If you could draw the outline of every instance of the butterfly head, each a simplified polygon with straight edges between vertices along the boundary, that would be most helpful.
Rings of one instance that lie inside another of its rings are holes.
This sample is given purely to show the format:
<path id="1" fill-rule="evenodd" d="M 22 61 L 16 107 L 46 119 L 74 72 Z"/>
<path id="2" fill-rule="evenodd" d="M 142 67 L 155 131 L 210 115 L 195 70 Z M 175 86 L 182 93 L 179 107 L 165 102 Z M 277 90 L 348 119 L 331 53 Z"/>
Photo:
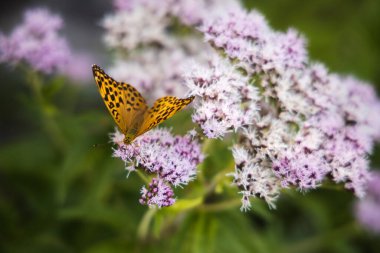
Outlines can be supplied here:
<path id="1" fill-rule="evenodd" d="M 124 144 L 128 145 L 131 144 L 135 137 L 134 135 L 130 134 L 125 134 L 124 141 L 123 139 Z"/>

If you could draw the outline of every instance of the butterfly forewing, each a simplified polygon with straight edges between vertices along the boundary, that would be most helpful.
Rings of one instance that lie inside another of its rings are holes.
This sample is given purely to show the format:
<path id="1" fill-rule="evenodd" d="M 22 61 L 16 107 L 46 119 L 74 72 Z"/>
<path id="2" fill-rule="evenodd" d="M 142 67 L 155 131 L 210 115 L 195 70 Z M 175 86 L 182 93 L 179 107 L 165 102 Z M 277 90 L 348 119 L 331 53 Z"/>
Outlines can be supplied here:
<path id="1" fill-rule="evenodd" d="M 96 65 L 93 65 L 93 74 L 101 95 L 106 106 L 121 131 L 125 134 L 130 130 L 134 130 L 137 132 L 143 122 L 143 116 L 148 109 L 145 100 L 137 90 L 132 86 L 126 83 L 116 81 L 105 73 L 101 68 Z"/>
<path id="2" fill-rule="evenodd" d="M 166 96 L 157 100 L 154 104 L 149 110 L 145 112 L 144 120 L 140 128 L 137 133 L 137 136 L 142 134 L 148 131 L 152 128 L 156 126 L 165 120 L 173 116 L 176 112 L 180 110 L 193 101 L 194 97 L 192 96 L 184 99 L 180 99 L 172 96 Z"/>

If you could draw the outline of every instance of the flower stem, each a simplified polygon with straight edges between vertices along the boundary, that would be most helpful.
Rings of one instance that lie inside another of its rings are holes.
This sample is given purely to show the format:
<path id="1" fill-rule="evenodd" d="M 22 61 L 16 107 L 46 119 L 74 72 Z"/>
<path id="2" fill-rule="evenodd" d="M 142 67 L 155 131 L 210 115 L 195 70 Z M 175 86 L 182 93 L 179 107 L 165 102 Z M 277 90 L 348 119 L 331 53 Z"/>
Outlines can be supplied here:
<path id="1" fill-rule="evenodd" d="M 59 127 L 56 121 L 55 121 L 51 112 L 52 105 L 51 105 L 44 99 L 42 91 L 43 86 L 42 81 L 40 77 L 37 73 L 33 71 L 29 71 L 27 76 L 30 86 L 32 92 L 37 104 L 42 121 L 42 124 L 50 138 L 57 151 L 60 155 L 64 154 L 66 150 L 67 144 Z"/>
<path id="2" fill-rule="evenodd" d="M 143 239 L 146 238 L 149 232 L 149 226 L 154 216 L 154 215 L 157 211 L 157 209 L 155 208 L 151 208 L 145 213 L 138 227 L 137 233 L 139 239 Z"/>
<path id="3" fill-rule="evenodd" d="M 227 173 L 232 171 L 234 167 L 234 162 L 232 159 L 231 161 L 227 166 L 226 168 L 218 172 L 212 179 L 209 185 L 207 185 L 204 196 L 209 194 L 213 191 L 220 181 L 225 179 Z"/>
<path id="4" fill-rule="evenodd" d="M 207 137 L 203 143 L 202 148 L 202 153 L 207 153 L 207 152 L 213 143 L 213 139 L 208 138 Z"/>
<path id="5" fill-rule="evenodd" d="M 208 149 L 212 146 L 213 140 L 208 138 L 205 138 L 202 144 L 202 154 L 208 155 L 207 154 Z M 197 177 L 199 181 L 199 182 L 203 183 L 205 182 L 204 167 L 204 160 L 199 166 L 199 172 Z"/>
<path id="6" fill-rule="evenodd" d="M 142 171 L 142 169 L 138 168 L 136 170 L 137 175 L 142 179 L 143 182 L 144 180 L 144 183 L 149 184 L 150 182 L 150 181 Z"/>
<path id="7" fill-rule="evenodd" d="M 241 199 L 239 198 L 235 198 L 233 199 L 232 199 L 214 204 L 204 204 L 197 207 L 197 211 L 198 210 L 205 212 L 218 212 L 226 210 L 237 207 L 237 206 L 241 205 Z"/>

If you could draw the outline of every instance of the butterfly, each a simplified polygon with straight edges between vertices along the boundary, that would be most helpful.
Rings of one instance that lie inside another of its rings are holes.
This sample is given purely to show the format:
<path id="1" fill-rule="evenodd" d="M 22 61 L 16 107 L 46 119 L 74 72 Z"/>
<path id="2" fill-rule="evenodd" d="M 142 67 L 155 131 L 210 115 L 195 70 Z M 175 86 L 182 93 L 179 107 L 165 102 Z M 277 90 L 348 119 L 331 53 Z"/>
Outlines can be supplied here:
<path id="1" fill-rule="evenodd" d="M 167 119 L 171 117 L 177 112 L 193 101 L 194 95 L 184 99 L 180 99 L 173 96 L 166 96 L 158 99 L 151 108 L 148 108 L 146 101 L 138 91 L 130 84 L 116 81 L 108 75 L 97 65 L 93 65 L 92 69 L 95 81 L 99 89 L 100 94 L 106 106 L 118 127 L 125 136 L 123 142 L 128 145 L 132 143 L 135 138 L 143 134 Z"/>

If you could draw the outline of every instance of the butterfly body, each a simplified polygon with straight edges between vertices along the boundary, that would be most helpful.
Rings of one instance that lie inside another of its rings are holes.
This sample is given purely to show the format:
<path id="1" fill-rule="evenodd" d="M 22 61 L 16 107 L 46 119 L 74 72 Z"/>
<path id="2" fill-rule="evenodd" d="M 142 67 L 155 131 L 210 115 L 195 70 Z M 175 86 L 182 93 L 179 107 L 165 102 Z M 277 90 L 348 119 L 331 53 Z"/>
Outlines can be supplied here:
<path id="1" fill-rule="evenodd" d="M 118 82 L 106 74 L 101 68 L 94 64 L 92 67 L 94 77 L 104 102 L 107 108 L 121 132 L 123 133 L 125 137 L 123 142 L 126 144 L 131 144 L 135 138 L 143 134 L 167 119 L 171 117 L 178 111 L 182 109 L 191 102 L 195 98 L 192 96 L 184 99 L 180 99 L 172 96 L 166 96 L 157 100 L 151 108 L 148 108 L 144 98 L 142 96 L 132 85 L 122 82 Z"/>
<path id="2" fill-rule="evenodd" d="M 136 135 L 134 134 L 125 134 L 125 136 L 123 140 L 124 144 L 128 145 L 131 144 L 136 137 Z"/>

